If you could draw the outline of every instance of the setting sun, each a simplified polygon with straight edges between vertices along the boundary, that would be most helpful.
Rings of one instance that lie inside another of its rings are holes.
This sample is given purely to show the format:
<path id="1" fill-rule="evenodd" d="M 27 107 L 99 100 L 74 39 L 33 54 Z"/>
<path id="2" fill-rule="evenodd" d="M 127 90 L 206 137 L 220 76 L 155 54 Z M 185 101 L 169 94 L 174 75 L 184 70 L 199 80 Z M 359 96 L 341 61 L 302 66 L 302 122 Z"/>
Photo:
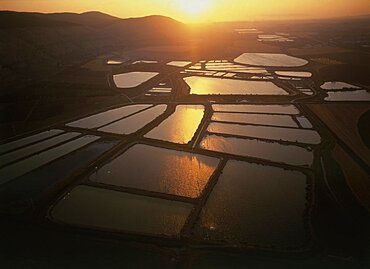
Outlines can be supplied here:
<path id="1" fill-rule="evenodd" d="M 179 11 L 187 14 L 185 15 L 194 16 L 198 16 L 205 12 L 211 5 L 211 1 L 209 0 L 176 0 L 176 3 L 177 7 L 181 10 Z"/>
<path id="2" fill-rule="evenodd" d="M 0 256 L 1 268 L 39 269 L 52 268 L 217 268 L 328 268 L 370 268 L 370 0 L 14 0 L 0 0 L 0 185 Z"/>
<path id="3" fill-rule="evenodd" d="M 232 1 L 226 0 L 139 0 L 135 1 L 123 0 L 112 0 L 108 1 L 90 0 L 81 1 L 69 0 L 55 0 L 51 1 L 39 0 L 0 0 L 0 9 L 7 10 L 41 12 L 53 13 L 54 12 L 76 12 L 80 13 L 97 10 L 108 14 L 122 18 L 133 17 L 141 17 L 151 15 L 161 15 L 170 17 L 185 23 L 192 22 L 242 21 L 292 19 L 304 19 L 325 18 L 366 14 L 370 12 L 369 0 L 358 0 L 354 1 L 344 0 L 329 0 L 325 1 L 311 0 L 307 0 L 299 2 L 292 0 L 236 0 Z"/>

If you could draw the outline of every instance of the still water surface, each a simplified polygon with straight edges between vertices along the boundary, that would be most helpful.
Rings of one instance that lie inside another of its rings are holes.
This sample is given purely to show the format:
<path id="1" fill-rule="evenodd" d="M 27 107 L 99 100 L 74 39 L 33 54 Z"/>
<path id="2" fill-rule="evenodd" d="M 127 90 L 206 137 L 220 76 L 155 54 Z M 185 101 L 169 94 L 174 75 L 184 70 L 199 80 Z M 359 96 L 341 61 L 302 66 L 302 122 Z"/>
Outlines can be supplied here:
<path id="1" fill-rule="evenodd" d="M 192 205 L 186 203 L 142 196 L 126 193 L 88 186 L 81 185 L 76 187 L 61 200 L 57 204 L 53 209 L 51 213 L 52 218 L 57 221 L 62 223 L 90 228 L 95 228 L 103 230 L 126 231 L 149 234 L 173 236 L 179 234 L 186 220 L 192 209 Z"/>
<path id="2" fill-rule="evenodd" d="M 191 76 L 184 79 L 186 83 L 187 83 L 191 90 L 191 94 L 202 95 L 289 95 L 288 92 L 271 82 L 259 81 L 250 81 L 240 80 L 204 77 L 195 76 Z"/>
<path id="3" fill-rule="evenodd" d="M 102 167 L 89 177 L 91 181 L 99 182 L 104 184 L 127 187 L 151 191 L 195 198 L 199 196 L 219 163 L 218 159 L 201 155 L 139 144 L 132 147 L 121 155 Z"/>
<path id="4" fill-rule="evenodd" d="M 300 172 L 287 170 L 279 168 L 237 161 L 229 161 L 202 211 L 196 230 L 198 235 L 204 239 L 227 241 L 232 244 L 238 242 L 264 247 L 276 247 L 280 248 L 297 247 L 304 245 L 306 237 L 304 218 L 307 200 L 306 185 L 306 176 Z"/>
<path id="5" fill-rule="evenodd" d="M 187 144 L 191 141 L 201 122 L 204 114 L 204 105 L 178 105 L 175 112 L 165 120 L 161 124 L 145 135 L 145 137 L 160 140 L 181 144 Z"/>

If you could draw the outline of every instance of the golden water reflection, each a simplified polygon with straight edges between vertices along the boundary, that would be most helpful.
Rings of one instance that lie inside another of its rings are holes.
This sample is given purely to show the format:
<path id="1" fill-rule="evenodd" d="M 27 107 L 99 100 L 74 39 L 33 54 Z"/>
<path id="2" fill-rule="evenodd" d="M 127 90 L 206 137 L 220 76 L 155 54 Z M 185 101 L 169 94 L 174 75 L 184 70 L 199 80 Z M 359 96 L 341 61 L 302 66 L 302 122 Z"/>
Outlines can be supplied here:
<path id="1" fill-rule="evenodd" d="M 200 147 L 204 149 L 219 152 L 262 159 L 294 165 L 302 165 L 311 166 L 313 162 L 313 152 L 301 147 L 293 145 L 284 145 L 274 142 L 270 142 L 260 141 L 256 139 L 243 139 L 232 137 L 224 137 L 216 135 L 207 135 L 202 141 Z"/>
<path id="2" fill-rule="evenodd" d="M 200 196 L 205 186 L 219 163 L 218 159 L 202 155 L 160 148 L 146 145 L 139 144 L 134 146 L 90 176 L 90 180 L 110 185 L 121 186 L 183 196 L 194 198 Z"/>
<path id="3" fill-rule="evenodd" d="M 164 121 L 157 127 L 147 134 L 145 137 L 176 143 L 181 144 L 187 144 L 191 141 L 201 122 L 204 115 L 204 105 L 178 105 L 174 114 L 173 114 Z"/>
<path id="4" fill-rule="evenodd" d="M 202 95 L 288 95 L 288 92 L 271 82 L 263 81 L 250 81 L 229 79 L 213 78 L 194 76 L 185 78 L 185 81 L 191 89 L 191 94 Z"/>

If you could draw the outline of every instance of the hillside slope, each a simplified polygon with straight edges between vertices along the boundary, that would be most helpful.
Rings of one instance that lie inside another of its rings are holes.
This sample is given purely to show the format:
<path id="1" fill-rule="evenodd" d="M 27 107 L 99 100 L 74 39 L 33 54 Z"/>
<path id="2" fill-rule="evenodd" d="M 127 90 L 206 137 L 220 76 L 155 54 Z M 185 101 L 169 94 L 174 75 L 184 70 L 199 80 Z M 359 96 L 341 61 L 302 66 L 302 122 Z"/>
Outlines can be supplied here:
<path id="1" fill-rule="evenodd" d="M 46 14 L 36 13 L 23 13 L 7 11 L 0 11 L 0 60 L 1 80 L 13 79 L 19 76 L 44 75 L 46 71 L 51 73 L 64 67 L 77 64 L 101 54 L 108 53 L 122 49 L 140 46 L 149 46 L 176 42 L 181 39 L 186 31 L 186 27 L 181 23 L 169 18 L 161 16 L 153 16 L 131 19 L 121 19 L 97 12 L 89 12 L 81 14 L 67 13 Z"/>

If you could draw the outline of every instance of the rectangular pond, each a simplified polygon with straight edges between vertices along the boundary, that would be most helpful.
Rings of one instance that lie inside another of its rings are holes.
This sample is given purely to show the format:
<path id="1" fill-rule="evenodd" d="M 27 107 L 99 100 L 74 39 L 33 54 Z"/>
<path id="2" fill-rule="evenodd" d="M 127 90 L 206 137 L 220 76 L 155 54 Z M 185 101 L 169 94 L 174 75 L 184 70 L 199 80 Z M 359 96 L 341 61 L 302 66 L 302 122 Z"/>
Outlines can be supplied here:
<path id="1" fill-rule="evenodd" d="M 184 79 L 186 83 L 187 83 L 191 90 L 191 94 L 200 95 L 289 95 L 289 93 L 283 89 L 271 82 L 261 81 L 251 81 L 239 80 L 223 78 L 215 78 L 195 76 L 191 76 Z"/>
<path id="2" fill-rule="evenodd" d="M 217 77 L 221 77 L 225 75 L 227 73 L 223 72 L 218 72 L 213 76 Z"/>
<path id="3" fill-rule="evenodd" d="M 65 133 L 42 141 L 35 144 L 30 145 L 5 154 L 4 155 L 0 155 L 0 167 L 20 159 L 26 157 L 54 146 L 76 137 L 80 135 L 80 133 L 72 132 L 70 133 Z"/>
<path id="4" fill-rule="evenodd" d="M 324 99 L 327 101 L 370 101 L 370 92 L 369 92 L 365 90 L 356 90 L 354 91 L 331 91 L 327 92 L 328 95 L 329 96 Z"/>
<path id="5" fill-rule="evenodd" d="M 3 184 L 7 182 L 23 175 L 36 169 L 57 159 L 98 140 L 101 137 L 93 136 L 85 136 L 80 138 L 67 142 L 61 145 L 40 153 L 27 158 L 15 163 L 11 164 L 0 169 L 0 184 Z"/>
<path id="6" fill-rule="evenodd" d="M 312 77 L 312 73 L 311 72 L 299 71 L 275 71 L 275 74 L 279 76 L 293 77 L 304 78 L 308 78 Z"/>
<path id="7" fill-rule="evenodd" d="M 65 131 L 54 129 L 39 133 L 29 136 L 13 141 L 6 143 L 0 145 L 0 154 L 28 145 L 54 136 L 62 133 Z"/>
<path id="8" fill-rule="evenodd" d="M 233 78 L 236 74 L 237 73 L 226 73 L 224 76 L 224 77 L 229 78 Z"/>
<path id="9" fill-rule="evenodd" d="M 113 80 L 117 88 L 124 88 L 122 89 L 128 88 L 132 88 L 137 87 L 155 77 L 160 73 L 154 72 L 128 72 L 130 73 L 126 73 L 113 75 Z"/>
<path id="10" fill-rule="evenodd" d="M 304 128 L 310 129 L 313 128 L 313 127 L 311 123 L 306 117 L 302 116 L 298 117 L 296 117 L 296 118 L 301 126 Z"/>
<path id="11" fill-rule="evenodd" d="M 297 129 L 274 127 L 263 126 L 243 125 L 237 124 L 215 123 L 211 123 L 208 128 L 208 131 L 212 133 L 234 135 L 275 140 L 304 143 L 307 144 L 321 144 L 321 137 L 315 130 Z"/>
<path id="12" fill-rule="evenodd" d="M 260 105 L 238 104 L 235 105 L 231 104 L 213 104 L 212 107 L 215 112 L 227 112 L 250 113 L 254 113 L 273 114 L 277 114 L 296 115 L 300 114 L 299 110 L 293 105 Z"/>
<path id="13" fill-rule="evenodd" d="M 173 88 L 163 87 L 158 87 L 154 88 L 153 87 L 150 91 L 149 89 L 149 92 L 158 93 L 171 93 L 172 89 Z"/>
<path id="14" fill-rule="evenodd" d="M 200 147 L 207 150 L 223 153 L 269 160 L 273 162 L 291 164 L 289 165 L 307 166 L 311 166 L 314 158 L 313 152 L 301 147 L 293 145 L 283 145 L 276 142 L 267 142 L 254 139 L 245 139 L 230 137 L 225 137 L 217 135 L 207 135 L 201 142 Z"/>
<path id="15" fill-rule="evenodd" d="M 77 120 L 67 124 L 67 126 L 71 127 L 84 128 L 92 129 L 100 127 L 109 123 L 128 116 L 150 107 L 153 105 L 147 104 L 140 104 L 136 105 L 130 105 L 110 110 L 90 116 Z"/>
<path id="16" fill-rule="evenodd" d="M 308 237 L 305 225 L 304 216 L 306 212 L 307 198 L 307 179 L 305 175 L 297 171 L 286 170 L 279 168 L 237 161 L 228 161 L 214 189 L 201 213 L 200 218 L 195 229 L 196 236 L 204 240 L 224 241 L 230 244 L 240 243 L 252 246 L 283 249 L 304 247 Z"/>
<path id="17" fill-rule="evenodd" d="M 141 64 L 157 64 L 158 62 L 159 61 L 151 60 L 139 60 L 132 62 L 132 65 Z"/>
<path id="18" fill-rule="evenodd" d="M 180 68 L 185 67 L 191 64 L 193 62 L 185 61 L 172 61 L 166 64 L 169 66 L 180 67 L 182 67 Z"/>
<path id="19" fill-rule="evenodd" d="M 180 233 L 193 206 L 186 203 L 142 196 L 99 188 L 81 185 L 76 187 L 55 205 L 51 212 L 51 216 L 53 220 L 59 223 L 88 228 L 93 228 L 101 230 L 127 232 L 131 232 L 154 235 L 176 236 Z"/>
<path id="20" fill-rule="evenodd" d="M 359 89 L 361 88 L 354 85 L 348 83 L 342 82 L 325 82 L 322 86 L 321 84 L 321 89 L 330 91 L 330 90 L 334 91 L 335 90 L 341 90 L 350 89 L 354 90 Z"/>
<path id="21" fill-rule="evenodd" d="M 203 105 L 177 105 L 176 111 L 159 125 L 147 134 L 144 136 L 148 138 L 166 141 L 174 143 L 183 144 L 187 144 L 191 141 L 195 134 L 203 118 L 205 109 Z"/>
<path id="22" fill-rule="evenodd" d="M 209 64 L 206 64 L 206 70 L 221 71 L 225 71 L 241 73 L 254 74 L 266 74 L 268 73 L 266 69 L 262 68 L 251 67 L 247 67 L 242 65 L 237 65 L 233 63 L 213 63 Z"/>
<path id="23" fill-rule="evenodd" d="M 217 167 L 219 160 L 215 158 L 184 152 L 155 147 L 141 144 L 137 144 L 116 158 L 97 170 L 88 180 L 105 184 L 132 188 L 193 198 L 196 198 L 200 196 L 209 179 Z"/>
<path id="24" fill-rule="evenodd" d="M 115 122 L 99 129 L 98 130 L 103 132 L 119 134 L 126 135 L 131 134 L 139 130 L 144 127 L 151 122 L 164 113 L 167 108 L 167 105 L 158 105 L 153 107 L 133 115 L 123 119 Z"/>
<path id="25" fill-rule="evenodd" d="M 118 141 L 96 141 L 87 146 L 73 152 L 54 161 L 15 179 L 10 181 L 0 188 L 0 204 L 12 204 L 18 201 L 24 201 L 34 199 L 46 192 L 51 187 L 59 183 L 72 176 L 77 172 L 86 170 L 86 166 L 95 160 L 101 155 L 110 149 L 118 143 Z"/>
<path id="26" fill-rule="evenodd" d="M 291 116 L 287 115 L 274 115 L 256 114 L 234 113 L 229 113 L 215 112 L 212 116 L 212 121 L 216 121 L 234 123 L 244 123 L 244 124 L 248 123 L 262 125 L 280 126 L 287 127 L 291 127 L 298 128 L 298 126 Z"/>

